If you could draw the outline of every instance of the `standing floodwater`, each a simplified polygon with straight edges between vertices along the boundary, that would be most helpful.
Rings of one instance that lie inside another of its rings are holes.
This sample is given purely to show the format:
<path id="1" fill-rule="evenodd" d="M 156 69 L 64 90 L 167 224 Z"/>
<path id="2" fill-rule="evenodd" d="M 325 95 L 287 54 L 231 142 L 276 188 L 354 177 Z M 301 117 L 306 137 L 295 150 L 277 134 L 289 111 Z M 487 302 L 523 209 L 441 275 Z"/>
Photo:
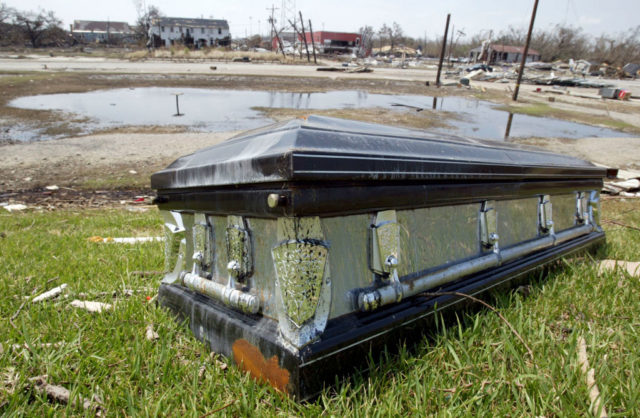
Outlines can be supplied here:
<path id="1" fill-rule="evenodd" d="M 55 110 L 90 118 L 81 125 L 82 132 L 88 132 L 125 126 L 186 126 L 195 131 L 215 132 L 251 129 L 266 125 L 273 122 L 254 108 L 261 107 L 268 108 L 308 109 L 311 114 L 315 110 L 382 107 L 394 111 L 406 111 L 413 112 L 419 109 L 451 112 L 457 117 L 446 120 L 449 126 L 432 130 L 483 139 L 501 140 L 505 135 L 505 128 L 509 116 L 507 112 L 499 110 L 490 102 L 457 97 L 436 98 L 425 96 L 372 94 L 362 91 L 334 91 L 314 93 L 294 93 L 270 91 L 252 91 L 185 88 L 176 93 L 176 88 L 152 87 L 141 88 L 103 90 L 80 93 L 42 95 L 18 98 L 10 102 L 11 106 L 30 109 Z M 619 131 L 549 118 L 515 115 L 510 126 L 509 137 L 547 137 L 570 138 L 597 137 L 624 137 L 629 135 Z M 19 135 L 19 128 L 14 128 L 17 139 L 50 139 L 45 135 Z"/>

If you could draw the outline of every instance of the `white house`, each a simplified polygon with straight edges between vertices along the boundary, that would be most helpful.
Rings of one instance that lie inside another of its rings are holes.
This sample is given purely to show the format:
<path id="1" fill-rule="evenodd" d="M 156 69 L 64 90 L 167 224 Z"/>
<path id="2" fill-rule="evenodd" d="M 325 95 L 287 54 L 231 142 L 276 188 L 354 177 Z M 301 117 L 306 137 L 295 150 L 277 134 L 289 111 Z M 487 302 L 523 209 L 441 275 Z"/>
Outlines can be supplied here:
<path id="1" fill-rule="evenodd" d="M 474 62 L 479 61 L 488 61 L 489 63 L 502 62 L 520 62 L 524 51 L 524 47 L 516 46 L 492 44 L 483 45 L 470 50 L 469 58 Z M 529 47 L 526 62 L 539 61 L 541 58 L 541 54 L 537 51 Z"/>
<path id="2" fill-rule="evenodd" d="M 230 42 L 230 35 L 228 22 L 226 20 L 212 19 L 197 19 L 164 17 L 152 19 L 149 31 L 150 38 L 154 47 L 166 46 L 170 46 L 174 44 L 194 45 L 199 47 L 206 46 L 227 46 Z"/>

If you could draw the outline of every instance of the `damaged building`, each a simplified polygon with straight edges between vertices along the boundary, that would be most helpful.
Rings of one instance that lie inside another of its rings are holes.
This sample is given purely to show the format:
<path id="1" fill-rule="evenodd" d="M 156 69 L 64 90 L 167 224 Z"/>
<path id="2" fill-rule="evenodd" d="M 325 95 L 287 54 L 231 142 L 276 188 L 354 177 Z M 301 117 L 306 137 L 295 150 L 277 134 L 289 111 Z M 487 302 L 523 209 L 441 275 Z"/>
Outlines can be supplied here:
<path id="1" fill-rule="evenodd" d="M 134 42 L 134 33 L 127 22 L 109 21 L 74 20 L 73 24 L 70 27 L 70 32 L 75 41 L 81 43 L 109 43 Z"/>
<path id="2" fill-rule="evenodd" d="M 321 53 L 325 53 L 329 54 L 334 53 L 350 53 L 359 48 L 361 44 L 361 35 L 356 33 L 338 32 L 323 31 L 313 32 L 313 38 L 309 32 L 305 33 L 307 42 L 313 42 L 316 49 Z M 300 41 L 304 41 L 303 40 L 300 36 Z"/>
<path id="3" fill-rule="evenodd" d="M 149 36 L 154 47 L 167 47 L 176 44 L 199 47 L 210 46 L 229 46 L 231 37 L 230 36 L 228 21 L 219 19 L 200 19 L 165 17 L 153 19 L 149 31 Z"/>
<path id="4" fill-rule="evenodd" d="M 490 45 L 482 45 L 471 50 L 469 56 L 470 60 L 474 62 L 481 61 L 487 61 L 488 63 L 503 62 L 512 63 L 521 61 L 524 51 L 524 47 L 507 45 L 492 44 Z M 529 48 L 526 60 L 527 62 L 540 61 L 541 56 L 539 52 L 533 49 Z"/>

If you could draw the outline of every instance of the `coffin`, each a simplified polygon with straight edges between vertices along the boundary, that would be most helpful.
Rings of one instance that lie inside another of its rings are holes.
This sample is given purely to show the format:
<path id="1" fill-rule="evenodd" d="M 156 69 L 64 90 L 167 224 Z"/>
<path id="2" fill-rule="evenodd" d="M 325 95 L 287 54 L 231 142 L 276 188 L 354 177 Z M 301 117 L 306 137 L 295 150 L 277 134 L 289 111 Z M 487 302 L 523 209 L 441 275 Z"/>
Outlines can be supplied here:
<path id="1" fill-rule="evenodd" d="M 229 357 L 254 376 L 300 399 L 310 398 L 356 368 L 364 369 L 371 354 L 416 340 L 431 329 L 436 313 L 458 308 L 464 300 L 459 294 L 476 295 L 514 280 L 557 259 L 605 241 L 599 222 L 599 192 L 607 170 L 574 158 L 500 142 L 490 142 L 316 116 L 255 130 L 179 159 L 150 179 L 157 192 L 156 202 L 165 219 L 166 271 L 159 290 L 159 302 L 190 322 L 193 333 L 217 352 Z"/>

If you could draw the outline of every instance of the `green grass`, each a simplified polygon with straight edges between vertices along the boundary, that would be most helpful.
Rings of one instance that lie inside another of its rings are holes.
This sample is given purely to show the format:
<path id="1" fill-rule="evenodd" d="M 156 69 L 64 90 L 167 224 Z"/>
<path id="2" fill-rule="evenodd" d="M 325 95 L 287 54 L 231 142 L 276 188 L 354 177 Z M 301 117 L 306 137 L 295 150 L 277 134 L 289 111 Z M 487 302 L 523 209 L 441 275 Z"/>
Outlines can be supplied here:
<path id="1" fill-rule="evenodd" d="M 50 383 L 65 386 L 75 395 L 100 395 L 108 416 L 198 416 L 234 402 L 218 414 L 233 416 L 261 415 L 274 416 L 391 416 L 400 415 L 476 416 L 588 416 L 588 392 L 576 361 L 576 341 L 579 335 L 586 339 L 588 356 L 610 416 L 633 416 L 640 410 L 640 279 L 613 273 L 599 274 L 589 258 L 564 262 L 564 267 L 532 284 L 529 296 L 504 291 L 491 301 L 523 337 L 534 353 L 533 359 L 498 316 L 487 310 L 460 315 L 459 325 L 438 329 L 414 351 L 402 350 L 398 356 L 383 356 L 369 374 L 358 374 L 329 390 L 313 403 L 298 404 L 248 377 L 233 365 L 223 371 L 183 323 L 145 299 L 158 287 L 158 277 L 140 278 L 130 272 L 163 268 L 162 243 L 134 245 L 98 244 L 87 241 L 90 236 L 137 236 L 160 235 L 161 220 L 156 211 L 141 213 L 111 210 L 107 211 L 76 211 L 0 213 L 0 314 L 2 323 L 0 365 L 0 415 L 84 415 L 82 410 L 51 402 L 29 388 L 28 378 L 47 373 Z M 640 232 L 613 225 L 608 230 L 608 244 L 599 257 L 640 260 Z M 94 293 L 124 289 L 144 290 L 129 297 L 88 297 L 115 304 L 113 312 L 94 314 L 67 307 L 76 292 Z M 605 217 L 640 227 L 640 202 L 606 202 L 604 206 Z M 70 297 L 35 305 L 26 304 L 11 326 L 8 321 L 35 287 L 38 292 L 67 282 Z M 161 338 L 154 342 L 145 339 L 145 328 L 152 323 Z M 65 342 L 60 347 L 38 347 L 39 343 Z M 10 345 L 25 343 L 32 348 L 13 350 Z M 199 377 L 202 365 L 206 373 Z"/>

